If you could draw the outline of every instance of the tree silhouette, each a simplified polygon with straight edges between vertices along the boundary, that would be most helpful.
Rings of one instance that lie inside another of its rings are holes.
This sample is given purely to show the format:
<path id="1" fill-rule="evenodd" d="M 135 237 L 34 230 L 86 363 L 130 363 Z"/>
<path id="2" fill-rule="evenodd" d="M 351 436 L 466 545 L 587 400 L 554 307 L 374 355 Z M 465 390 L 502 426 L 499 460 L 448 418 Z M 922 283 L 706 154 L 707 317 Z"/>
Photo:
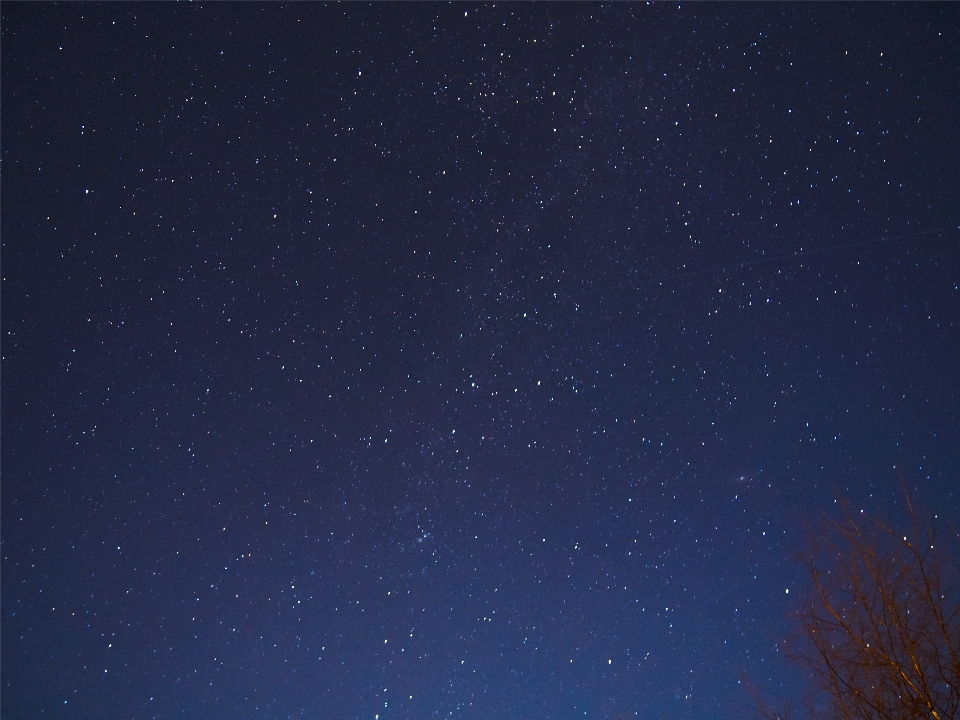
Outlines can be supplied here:
<path id="1" fill-rule="evenodd" d="M 816 683 L 815 694 L 805 702 L 806 716 L 834 720 L 955 720 L 960 709 L 960 611 L 955 531 L 947 540 L 954 552 L 938 543 L 935 529 L 936 517 L 917 512 L 907 494 L 908 530 L 903 533 L 877 518 L 854 512 L 848 503 L 843 503 L 843 519 L 827 523 L 826 533 L 811 534 L 811 548 L 805 562 L 810 573 L 811 591 L 799 612 L 800 630 L 790 645 L 790 654 L 809 669 Z M 752 689 L 761 718 L 785 720 L 790 712 L 778 712 L 762 701 Z"/>

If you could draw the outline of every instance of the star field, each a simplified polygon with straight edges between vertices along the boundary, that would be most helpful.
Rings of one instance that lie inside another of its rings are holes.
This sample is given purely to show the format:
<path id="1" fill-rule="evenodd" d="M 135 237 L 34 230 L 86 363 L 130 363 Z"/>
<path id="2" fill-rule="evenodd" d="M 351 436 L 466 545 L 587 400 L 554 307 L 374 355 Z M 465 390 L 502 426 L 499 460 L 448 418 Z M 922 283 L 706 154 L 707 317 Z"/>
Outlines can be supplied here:
<path id="1" fill-rule="evenodd" d="M 608 718 L 741 718 L 750 702 L 743 677 L 774 698 L 798 697 L 805 677 L 780 652 L 805 575 L 791 554 L 841 493 L 866 510 L 895 513 L 903 479 L 920 500 L 951 519 L 960 511 L 960 145 L 960 9 L 953 5 L 241 4 L 5 4 L 2 12 L 2 718 Z"/>

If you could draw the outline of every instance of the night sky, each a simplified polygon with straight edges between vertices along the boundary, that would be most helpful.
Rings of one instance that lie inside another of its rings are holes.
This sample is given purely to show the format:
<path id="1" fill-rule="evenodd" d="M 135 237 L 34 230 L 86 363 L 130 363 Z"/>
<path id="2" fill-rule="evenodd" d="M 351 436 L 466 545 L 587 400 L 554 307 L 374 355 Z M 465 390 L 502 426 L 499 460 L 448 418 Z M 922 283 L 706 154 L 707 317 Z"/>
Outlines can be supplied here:
<path id="1" fill-rule="evenodd" d="M 776 699 L 801 693 L 804 677 L 780 652 L 805 575 L 792 554 L 841 493 L 862 509 L 894 513 L 903 482 L 932 510 L 957 519 L 960 501 L 960 5 L 200 5 L 2 4 L 2 718 L 314 718 L 325 719 L 739 718 L 750 701 L 742 676 Z"/>

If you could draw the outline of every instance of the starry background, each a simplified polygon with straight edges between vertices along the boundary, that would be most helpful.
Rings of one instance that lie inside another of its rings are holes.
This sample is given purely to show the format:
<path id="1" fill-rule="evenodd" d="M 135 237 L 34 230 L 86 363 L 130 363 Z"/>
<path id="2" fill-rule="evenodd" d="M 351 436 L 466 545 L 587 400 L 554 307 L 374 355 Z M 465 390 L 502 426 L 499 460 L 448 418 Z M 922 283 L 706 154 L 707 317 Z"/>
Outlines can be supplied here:
<path id="1" fill-rule="evenodd" d="M 902 481 L 936 511 L 957 518 L 960 469 L 960 8 L 956 5 L 216 5 L 4 4 L 2 11 L 2 718 L 475 718 L 741 718 L 750 699 L 739 680 L 747 676 L 774 699 L 795 695 L 804 680 L 779 652 L 804 575 L 789 552 L 803 548 L 804 529 L 844 494 L 864 508 L 893 512 Z"/>

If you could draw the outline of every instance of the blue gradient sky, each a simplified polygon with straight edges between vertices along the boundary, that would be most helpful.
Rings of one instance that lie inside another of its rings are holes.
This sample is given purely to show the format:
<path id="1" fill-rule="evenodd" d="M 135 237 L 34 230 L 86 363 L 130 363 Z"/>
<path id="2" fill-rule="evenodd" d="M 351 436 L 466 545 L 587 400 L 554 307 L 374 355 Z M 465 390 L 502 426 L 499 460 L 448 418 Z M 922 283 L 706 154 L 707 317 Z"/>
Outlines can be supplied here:
<path id="1" fill-rule="evenodd" d="M 931 508 L 956 519 L 960 433 L 960 145 L 960 8 L 956 5 L 619 5 L 4 4 L 2 8 L 2 718 L 10 718 L 570 718 L 739 718 L 749 702 L 742 676 L 773 697 L 797 696 L 804 679 L 779 653 L 804 574 L 790 554 L 841 492 L 862 508 L 894 513 L 900 478 Z"/>

